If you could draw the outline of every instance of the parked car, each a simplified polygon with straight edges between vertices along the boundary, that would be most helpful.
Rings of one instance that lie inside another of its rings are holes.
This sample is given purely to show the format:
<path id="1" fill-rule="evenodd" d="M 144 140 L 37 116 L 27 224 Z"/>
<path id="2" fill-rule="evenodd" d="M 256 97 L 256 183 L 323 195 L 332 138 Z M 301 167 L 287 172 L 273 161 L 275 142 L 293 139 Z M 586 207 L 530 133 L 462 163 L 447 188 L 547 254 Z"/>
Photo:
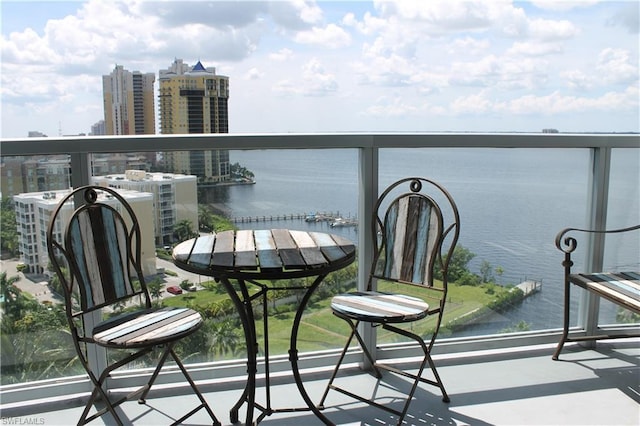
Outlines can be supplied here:
<path id="1" fill-rule="evenodd" d="M 190 292 L 195 292 L 197 289 L 197 285 L 192 283 L 187 286 L 186 285 L 186 290 Z"/>
<path id="2" fill-rule="evenodd" d="M 167 292 L 168 292 L 175 295 L 182 294 L 182 292 L 183 292 L 181 288 L 177 286 L 168 286 L 167 288 Z"/>

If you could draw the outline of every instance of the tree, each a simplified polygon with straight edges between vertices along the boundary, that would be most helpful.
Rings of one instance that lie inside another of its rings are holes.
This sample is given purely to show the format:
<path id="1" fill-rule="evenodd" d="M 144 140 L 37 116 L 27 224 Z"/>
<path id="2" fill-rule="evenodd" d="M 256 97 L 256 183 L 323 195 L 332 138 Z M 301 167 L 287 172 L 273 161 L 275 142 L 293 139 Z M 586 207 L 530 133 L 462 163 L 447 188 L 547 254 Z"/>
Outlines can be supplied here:
<path id="1" fill-rule="evenodd" d="M 231 355 L 235 354 L 240 348 L 240 339 L 238 335 L 238 328 L 234 321 L 229 319 L 222 321 L 207 321 L 208 334 L 210 338 L 209 352 L 223 356 L 228 354 Z"/>
<path id="2" fill-rule="evenodd" d="M 208 208 L 204 206 L 199 206 L 199 222 L 200 230 L 204 232 L 220 232 L 228 230 L 232 230 L 236 229 L 236 228 L 231 221 L 221 216 L 212 213 Z"/>
<path id="3" fill-rule="evenodd" d="M 187 219 L 185 219 L 176 223 L 174 227 L 174 238 L 178 241 L 183 241 L 197 236 L 198 235 L 193 229 L 193 225 L 191 221 Z"/>
<path id="4" fill-rule="evenodd" d="M 493 269 L 491 264 L 487 261 L 483 260 L 481 264 L 480 270 L 480 274 L 482 282 L 484 283 L 493 282 L 495 278 L 494 278 L 492 270 Z"/>
<path id="5" fill-rule="evenodd" d="M 37 309 L 40 305 L 35 299 L 24 294 L 15 284 L 20 280 L 20 276 L 7 277 L 6 270 L 0 273 L 0 294 L 4 297 L 1 305 L 3 309 L 2 322 L 3 332 L 7 326 L 12 328 L 14 323 L 22 318 L 27 311 Z"/>
<path id="6" fill-rule="evenodd" d="M 159 301 L 161 294 L 162 283 L 161 279 L 157 277 L 147 283 L 147 288 L 149 292 L 150 298 L 155 299 L 156 303 Z"/>
<path id="7" fill-rule="evenodd" d="M 476 255 L 466 248 L 460 245 L 457 245 L 453 252 L 452 257 L 449 263 L 448 274 L 448 278 L 449 282 L 456 282 L 469 273 L 468 268 L 469 263 Z M 435 277 L 442 279 L 442 272 L 439 264 L 437 262 L 434 273 Z"/>
<path id="8" fill-rule="evenodd" d="M 5 197 L 0 201 L 0 250 L 9 252 L 13 256 L 17 256 L 19 253 L 19 243 L 15 209 L 12 204 L 10 199 Z"/>
<path id="9" fill-rule="evenodd" d="M 6 272 L 0 272 L 0 293 L 3 297 L 2 306 L 5 312 L 0 316 L 1 332 L 1 358 L 0 367 L 2 371 L 3 383 L 15 383 L 61 376 L 70 370 L 72 375 L 78 373 L 76 359 L 72 349 L 64 308 L 60 305 L 41 305 L 14 285 L 20 280 L 18 276 L 7 277 Z"/>

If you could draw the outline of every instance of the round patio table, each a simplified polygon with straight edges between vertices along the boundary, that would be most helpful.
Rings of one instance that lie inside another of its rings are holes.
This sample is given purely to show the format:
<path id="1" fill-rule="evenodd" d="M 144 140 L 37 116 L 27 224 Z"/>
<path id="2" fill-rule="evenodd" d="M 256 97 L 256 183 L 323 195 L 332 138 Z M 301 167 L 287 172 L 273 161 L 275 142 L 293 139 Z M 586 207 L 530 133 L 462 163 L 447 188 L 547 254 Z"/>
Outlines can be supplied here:
<path id="1" fill-rule="evenodd" d="M 303 313 L 313 293 L 329 273 L 348 266 L 355 260 L 355 246 L 351 241 L 333 234 L 282 229 L 250 230 L 228 231 L 200 236 L 180 243 L 173 249 L 173 261 L 176 266 L 187 271 L 212 277 L 222 283 L 238 311 L 243 327 L 247 349 L 248 380 L 243 393 L 229 414 L 233 423 L 238 422 L 238 410 L 246 401 L 248 405 L 246 424 L 253 424 L 253 408 L 261 412 L 255 423 L 260 422 L 263 418 L 277 412 L 312 411 L 326 424 L 331 424 L 309 397 L 304 387 L 299 370 L 298 361 L 297 335 Z M 269 352 L 267 320 L 267 294 L 269 290 L 305 290 L 304 295 L 297 309 L 291 330 L 289 356 L 294 378 L 300 393 L 308 407 L 297 408 L 272 408 L 270 399 Z M 262 298 L 263 307 L 266 407 L 255 401 L 258 343 L 252 301 Z M 276 280 L 288 280 L 305 277 L 315 277 L 311 285 L 273 286 L 272 282 Z M 247 283 L 255 284 L 261 290 L 250 294 Z M 232 284 L 232 280 L 238 283 L 237 290 Z"/>

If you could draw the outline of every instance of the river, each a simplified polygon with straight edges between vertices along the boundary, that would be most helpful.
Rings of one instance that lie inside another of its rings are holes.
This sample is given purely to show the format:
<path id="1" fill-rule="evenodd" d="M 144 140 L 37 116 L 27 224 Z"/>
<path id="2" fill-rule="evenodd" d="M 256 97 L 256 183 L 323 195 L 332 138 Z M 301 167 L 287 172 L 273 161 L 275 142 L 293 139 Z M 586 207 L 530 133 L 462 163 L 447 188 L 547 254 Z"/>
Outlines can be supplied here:
<path id="1" fill-rule="evenodd" d="M 386 149 L 380 151 L 380 186 L 384 187 L 399 178 L 412 175 L 428 177 L 442 183 L 455 199 L 461 214 L 461 234 L 459 243 L 477 255 L 468 266 L 477 273 L 483 260 L 505 271 L 495 279 L 502 284 L 517 284 L 526 279 L 541 281 L 543 285 L 541 292 L 531 296 L 520 305 L 506 313 L 489 318 L 468 330 L 468 334 L 492 333 L 523 320 L 533 329 L 561 327 L 562 303 L 562 254 L 555 248 L 554 239 L 557 232 L 564 227 L 583 227 L 586 221 L 587 187 L 589 168 L 589 152 L 585 149 Z M 346 217 L 355 217 L 357 213 L 358 179 L 357 150 L 260 150 L 256 151 L 230 151 L 231 163 L 238 162 L 255 174 L 256 184 L 209 188 L 199 201 L 212 204 L 232 217 L 264 216 L 318 212 L 337 212 Z M 629 226 L 640 221 L 639 206 L 640 149 L 619 149 L 613 150 L 608 227 Z M 606 268 L 639 269 L 638 248 L 640 244 L 637 237 L 608 239 Z M 241 228 L 287 228 L 314 229 L 338 233 L 357 242 L 357 231 L 354 227 L 332 228 L 326 223 L 308 223 L 303 220 L 280 221 L 237 224 Z M 615 319 L 615 307 L 602 305 L 601 319 L 609 323 Z M 576 266 L 580 266 L 582 257 L 578 256 Z"/>

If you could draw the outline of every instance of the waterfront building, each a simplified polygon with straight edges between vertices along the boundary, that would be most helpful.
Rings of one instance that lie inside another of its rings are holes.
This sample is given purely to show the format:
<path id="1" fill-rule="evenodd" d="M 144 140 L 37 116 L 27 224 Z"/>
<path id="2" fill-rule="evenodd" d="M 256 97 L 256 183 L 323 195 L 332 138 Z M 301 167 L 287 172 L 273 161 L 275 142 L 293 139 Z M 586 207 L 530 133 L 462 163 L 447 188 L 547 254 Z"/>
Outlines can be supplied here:
<path id="1" fill-rule="evenodd" d="M 26 272 L 37 274 L 49 274 L 48 268 L 49 260 L 46 244 L 46 235 L 51 215 L 61 199 L 71 191 L 67 190 L 24 193 L 14 196 L 19 246 L 21 261 L 26 267 Z M 144 220 L 145 215 L 153 209 L 153 194 L 149 193 L 122 189 L 118 191 L 129 203 L 140 220 L 142 240 L 142 265 L 143 273 L 148 276 L 157 274 L 155 261 L 154 228 L 153 221 Z M 67 217 L 60 223 L 66 223 L 73 210 L 71 202 L 63 208 L 63 214 Z M 64 229 L 56 229 L 56 232 L 63 233 Z M 103 200 L 108 204 L 113 201 Z"/>
<path id="2" fill-rule="evenodd" d="M 215 68 L 205 68 L 200 61 L 191 68 L 180 59 L 176 59 L 168 69 L 159 71 L 159 94 L 160 130 L 162 134 L 219 133 L 228 133 L 228 115 L 229 77 L 216 75 Z M 175 173 L 197 175 L 199 184 L 214 183 L 230 179 L 229 151 L 225 150 L 208 150 L 204 151 L 180 151 L 164 152 L 165 169 Z"/>
<path id="3" fill-rule="evenodd" d="M 25 157 L 3 157 L 0 163 L 0 187 L 2 196 L 9 197 L 17 194 L 29 192 L 65 190 L 71 186 L 70 170 L 71 168 L 69 155 L 57 155 L 44 157 L 29 156 Z M 118 173 L 124 173 L 128 170 L 134 169 L 141 170 L 150 170 L 155 164 L 155 153 L 132 153 L 126 154 L 112 153 L 106 154 L 96 153 L 91 158 L 92 175 L 97 176 Z"/>
<path id="4" fill-rule="evenodd" d="M 105 176 L 94 176 L 92 179 L 95 184 L 120 189 L 133 190 L 153 194 L 153 208 L 143 213 L 138 215 L 139 220 L 153 223 L 155 231 L 155 243 L 157 247 L 174 243 L 174 229 L 176 224 L 184 220 L 191 222 L 194 230 L 198 230 L 197 176 L 165 173 L 148 173 L 142 170 L 128 170 L 123 174 L 113 174 Z M 152 215 L 153 221 L 147 219 Z"/>
<path id="5" fill-rule="evenodd" d="M 155 134 L 154 84 L 155 80 L 155 73 L 130 72 L 121 65 L 116 65 L 114 71 L 108 75 L 103 75 L 103 95 L 105 122 L 105 134 L 113 135 Z"/>

